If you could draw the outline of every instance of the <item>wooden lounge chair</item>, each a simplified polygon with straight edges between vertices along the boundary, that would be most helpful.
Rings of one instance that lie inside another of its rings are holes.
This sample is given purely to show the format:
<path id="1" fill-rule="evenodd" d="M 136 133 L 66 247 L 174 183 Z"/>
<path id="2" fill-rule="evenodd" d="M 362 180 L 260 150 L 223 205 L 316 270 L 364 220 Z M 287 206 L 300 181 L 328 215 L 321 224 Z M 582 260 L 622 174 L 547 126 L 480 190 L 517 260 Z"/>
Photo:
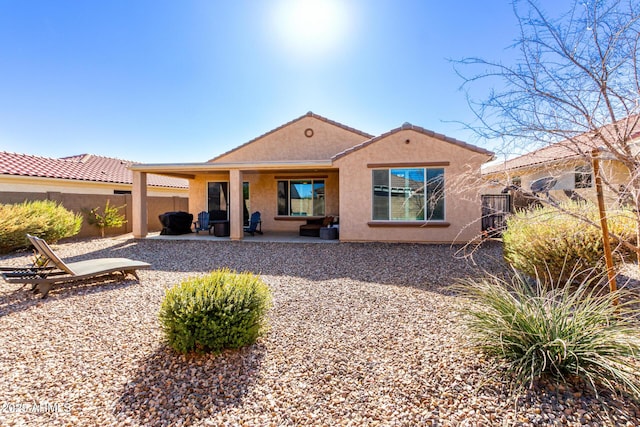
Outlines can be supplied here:
<path id="1" fill-rule="evenodd" d="M 44 299 L 53 285 L 93 278 L 115 273 L 120 273 L 125 277 L 129 273 L 139 280 L 136 270 L 151 268 L 149 263 L 123 258 L 101 258 L 83 261 L 65 263 L 51 248 L 44 240 L 34 236 L 26 235 L 37 251 L 37 259 L 32 267 L 18 268 L 2 273 L 4 280 L 10 283 L 32 284 L 34 292 L 40 292 Z"/>

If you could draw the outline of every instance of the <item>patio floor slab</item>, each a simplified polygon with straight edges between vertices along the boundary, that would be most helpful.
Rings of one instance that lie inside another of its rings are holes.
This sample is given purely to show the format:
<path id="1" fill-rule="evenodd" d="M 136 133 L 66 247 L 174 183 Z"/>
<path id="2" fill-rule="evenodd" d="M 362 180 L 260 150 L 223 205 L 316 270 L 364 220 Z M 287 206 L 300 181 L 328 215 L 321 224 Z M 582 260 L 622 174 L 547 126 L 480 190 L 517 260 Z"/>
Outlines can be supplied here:
<path id="1" fill-rule="evenodd" d="M 283 243 L 305 243 L 332 244 L 339 243 L 339 239 L 330 240 L 317 237 L 300 236 L 296 233 L 286 232 L 265 232 L 262 235 L 258 234 L 251 236 L 246 233 L 241 241 L 248 242 Z M 202 241 L 206 240 L 217 241 L 231 241 L 230 237 L 217 237 L 206 232 L 185 234 L 181 235 L 162 235 L 158 232 L 148 234 L 147 239 L 162 240 L 193 240 Z"/>

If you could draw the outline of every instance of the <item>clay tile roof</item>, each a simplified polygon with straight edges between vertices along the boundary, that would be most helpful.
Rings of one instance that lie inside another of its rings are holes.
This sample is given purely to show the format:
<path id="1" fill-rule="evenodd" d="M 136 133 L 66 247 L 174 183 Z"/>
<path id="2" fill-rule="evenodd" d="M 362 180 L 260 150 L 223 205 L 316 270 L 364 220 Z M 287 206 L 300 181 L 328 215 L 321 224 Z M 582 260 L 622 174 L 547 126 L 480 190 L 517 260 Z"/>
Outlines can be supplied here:
<path id="1" fill-rule="evenodd" d="M 133 162 L 125 160 L 86 154 L 60 158 L 52 158 L 6 152 L 0 152 L 0 175 L 24 176 L 88 181 L 108 183 L 133 184 L 133 173 L 128 168 Z M 150 174 L 147 181 L 149 186 L 177 188 L 188 188 L 188 180 Z"/>
<path id="2" fill-rule="evenodd" d="M 568 159 L 589 156 L 593 150 L 602 146 L 601 140 L 595 137 L 595 132 L 591 131 L 580 134 L 572 139 L 568 139 L 548 145 L 537 150 L 519 156 L 491 166 L 485 167 L 481 172 L 486 175 L 492 173 L 503 172 L 528 167 L 532 167 L 556 162 Z M 623 135 L 630 135 L 632 140 L 640 138 L 640 134 L 637 130 L 640 125 L 637 121 L 638 117 L 633 116 L 618 121 L 617 124 L 621 129 Z M 615 131 L 613 123 L 599 128 L 600 133 L 604 135 L 607 139 L 615 140 Z"/>
<path id="3" fill-rule="evenodd" d="M 311 117 L 325 122 L 343 129 L 360 135 L 368 139 L 374 136 L 367 133 L 324 117 L 310 111 L 305 114 L 265 133 L 245 143 L 219 155 L 214 158 L 209 160 L 209 162 L 215 162 L 217 159 L 248 145 L 266 136 L 276 132 L 306 117 Z"/>
<path id="4" fill-rule="evenodd" d="M 362 143 L 341 152 L 335 155 L 331 160 L 336 160 L 380 140 L 398 132 L 405 130 L 412 130 L 423 134 L 432 137 L 451 143 L 488 156 L 493 157 L 494 153 L 488 150 L 482 148 L 433 131 L 405 122 L 401 127 L 389 131 L 379 136 L 370 139 Z"/>
<path id="5" fill-rule="evenodd" d="M 590 144 L 578 141 L 572 142 L 566 141 L 562 141 L 520 156 L 514 158 L 501 163 L 489 166 L 483 169 L 482 173 L 486 174 L 529 167 L 546 164 L 584 155 L 585 154 L 596 148 L 595 144 Z"/>

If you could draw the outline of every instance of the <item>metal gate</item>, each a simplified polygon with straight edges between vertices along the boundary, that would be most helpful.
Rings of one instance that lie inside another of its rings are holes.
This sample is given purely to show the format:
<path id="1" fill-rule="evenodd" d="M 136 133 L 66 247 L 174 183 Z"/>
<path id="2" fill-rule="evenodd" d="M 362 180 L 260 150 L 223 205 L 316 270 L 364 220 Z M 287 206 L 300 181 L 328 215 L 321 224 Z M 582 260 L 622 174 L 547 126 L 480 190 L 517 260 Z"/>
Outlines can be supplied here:
<path id="1" fill-rule="evenodd" d="M 502 194 L 498 195 L 481 195 L 482 205 L 482 232 L 485 237 L 499 237 L 506 228 L 506 218 L 511 212 L 511 198 L 510 194 Z"/>

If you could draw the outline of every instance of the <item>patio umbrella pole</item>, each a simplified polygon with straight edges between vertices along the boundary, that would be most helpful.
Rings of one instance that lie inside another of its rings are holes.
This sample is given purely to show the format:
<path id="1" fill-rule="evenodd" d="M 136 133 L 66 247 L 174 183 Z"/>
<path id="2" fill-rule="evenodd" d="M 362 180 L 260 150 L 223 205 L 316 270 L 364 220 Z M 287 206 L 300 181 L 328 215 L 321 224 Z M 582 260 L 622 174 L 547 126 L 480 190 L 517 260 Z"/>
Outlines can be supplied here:
<path id="1" fill-rule="evenodd" d="M 603 245 L 605 254 L 605 258 L 607 270 L 608 281 L 610 292 L 616 291 L 617 287 L 615 273 L 613 264 L 612 255 L 609 238 L 609 234 L 603 195 L 599 161 L 599 149 L 594 149 L 592 152 L 592 158 L 596 189 L 599 212 L 603 238 Z M 614 301 L 614 305 L 618 304 L 617 297 Z"/>

